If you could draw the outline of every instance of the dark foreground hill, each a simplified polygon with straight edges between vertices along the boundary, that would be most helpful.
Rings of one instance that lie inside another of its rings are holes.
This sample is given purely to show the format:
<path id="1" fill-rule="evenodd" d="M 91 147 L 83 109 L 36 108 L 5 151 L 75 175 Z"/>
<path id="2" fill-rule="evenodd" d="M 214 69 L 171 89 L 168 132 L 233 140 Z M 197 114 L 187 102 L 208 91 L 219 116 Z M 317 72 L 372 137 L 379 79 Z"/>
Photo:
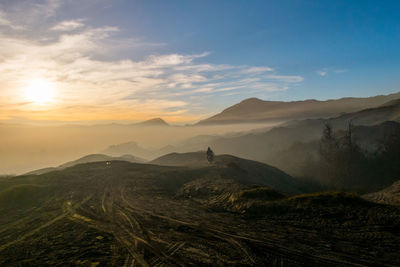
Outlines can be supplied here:
<path id="1" fill-rule="evenodd" d="M 203 166 L 208 166 L 209 164 L 205 156 L 206 151 L 199 151 L 199 152 L 177 153 L 170 153 L 157 158 L 151 161 L 150 160 L 150 164 L 160 165 L 171 166 L 196 166 L 198 167 Z"/>
<path id="2" fill-rule="evenodd" d="M 278 169 L 263 163 L 244 159 L 228 155 L 216 155 L 212 165 L 221 167 L 228 166 L 232 171 L 232 177 L 236 176 L 241 183 L 251 183 L 269 186 L 283 192 L 292 194 L 301 192 L 297 188 L 297 184 L 295 180 L 285 173 Z M 170 166 L 205 167 L 210 166 L 205 156 L 206 152 L 199 151 L 201 152 L 179 153 L 171 153 L 158 158 L 150 162 L 152 164 Z"/>
<path id="3" fill-rule="evenodd" d="M 362 200 L 356 196 L 340 193 L 289 196 L 281 193 L 272 188 L 246 181 L 246 173 L 255 173 L 249 169 L 256 165 L 238 164 L 225 157 L 219 164 L 202 167 L 179 167 L 138 164 L 121 161 L 86 163 L 44 174 L 0 178 L 0 266 L 76 266 L 183 266 L 190 265 L 291 266 L 364 266 L 399 265 L 398 249 L 400 245 L 400 211 L 398 207 L 376 204 Z"/>

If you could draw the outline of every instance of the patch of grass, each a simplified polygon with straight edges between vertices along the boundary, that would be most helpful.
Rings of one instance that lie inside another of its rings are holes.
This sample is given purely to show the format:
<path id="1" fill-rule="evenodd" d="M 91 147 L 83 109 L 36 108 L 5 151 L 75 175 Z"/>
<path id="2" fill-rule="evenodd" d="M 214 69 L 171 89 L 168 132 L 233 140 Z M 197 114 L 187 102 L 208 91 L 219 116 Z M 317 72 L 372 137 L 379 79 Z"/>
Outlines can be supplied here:
<path id="1" fill-rule="evenodd" d="M 373 204 L 359 197 L 357 194 L 338 191 L 336 192 L 320 192 L 307 194 L 303 194 L 292 196 L 287 198 L 286 201 L 299 203 L 306 204 L 334 205 L 343 204 L 343 205 L 356 204 L 366 205 Z"/>
<path id="2" fill-rule="evenodd" d="M 49 187 L 40 185 L 30 184 L 21 184 L 19 185 L 15 185 L 8 188 L 0 192 L 0 207 L 5 208 L 17 207 L 21 207 L 31 205 L 35 203 L 40 202 L 40 200 L 45 198 L 49 196 L 50 192 L 48 191 Z"/>
<path id="3" fill-rule="evenodd" d="M 254 188 L 246 189 L 239 192 L 238 197 L 240 199 L 253 199 L 269 201 L 281 199 L 285 197 L 283 194 L 269 187 L 256 187 Z"/>

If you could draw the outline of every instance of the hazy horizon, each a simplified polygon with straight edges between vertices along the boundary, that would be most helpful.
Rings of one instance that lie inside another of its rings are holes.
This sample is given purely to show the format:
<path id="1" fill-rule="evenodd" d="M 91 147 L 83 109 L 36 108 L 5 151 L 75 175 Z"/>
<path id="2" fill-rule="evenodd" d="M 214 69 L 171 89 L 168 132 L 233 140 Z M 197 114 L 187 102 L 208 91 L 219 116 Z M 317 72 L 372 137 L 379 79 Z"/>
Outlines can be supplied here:
<path id="1" fill-rule="evenodd" d="M 156 119 L 162 119 L 171 126 L 175 126 L 179 127 L 184 126 L 192 126 L 200 121 L 211 117 L 230 107 L 225 107 L 220 110 L 216 111 L 216 113 L 210 114 L 205 114 L 197 120 L 185 121 L 170 121 L 164 118 L 155 116 L 156 117 L 148 117 L 141 120 L 90 120 L 86 121 L 82 120 L 72 121 L 68 121 L 40 120 L 34 120 L 23 118 L 14 118 L 0 121 L 0 124 L 20 125 L 41 126 L 58 126 L 69 125 L 96 126 L 112 124 L 118 124 L 127 126 L 141 123 L 149 120 Z M 291 102 L 315 100 L 318 101 L 326 101 L 339 100 L 345 98 L 366 98 L 378 96 L 384 96 L 384 93 L 379 95 L 350 96 L 343 96 L 339 98 L 335 98 L 319 99 L 314 98 L 291 100 L 286 100 L 281 102 Z M 238 103 L 247 99 L 253 98 L 255 97 L 249 97 L 241 100 L 237 103 L 233 103 L 233 105 Z M 400 93 L 400 91 L 395 91 L 386 95 L 388 95 Z M 270 101 L 265 99 L 261 99 L 259 100 Z M 264 124 L 261 121 L 260 124 Z"/>
<path id="2" fill-rule="evenodd" d="M 259 128 L 264 129 L 268 129 L 277 124 L 260 123 L 256 124 L 241 124 L 214 126 L 183 127 L 179 126 L 138 126 L 116 125 L 44 125 L 40 126 L 34 125 L 0 125 L 0 138 L 2 141 L 0 145 L 0 158 L 2 159 L 0 165 L 0 175 L 13 174 L 21 174 L 38 169 L 48 167 L 54 167 L 90 154 L 99 154 L 109 146 L 129 142 L 134 142 L 144 149 L 155 150 L 168 145 L 176 145 L 187 139 L 200 135 L 222 135 L 231 133 L 246 132 Z M 151 160 L 154 158 L 145 158 Z"/>

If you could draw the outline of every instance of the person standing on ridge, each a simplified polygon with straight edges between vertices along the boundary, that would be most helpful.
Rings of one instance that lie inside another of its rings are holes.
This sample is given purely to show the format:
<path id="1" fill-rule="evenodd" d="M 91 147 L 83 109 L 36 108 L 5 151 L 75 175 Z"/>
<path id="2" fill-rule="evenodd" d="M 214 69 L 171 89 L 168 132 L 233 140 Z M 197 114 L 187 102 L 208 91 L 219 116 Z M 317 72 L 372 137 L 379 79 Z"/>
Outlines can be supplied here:
<path id="1" fill-rule="evenodd" d="M 214 160 L 214 153 L 210 148 L 209 146 L 206 153 L 207 157 L 207 159 L 210 165 L 211 164 L 212 164 Z"/>

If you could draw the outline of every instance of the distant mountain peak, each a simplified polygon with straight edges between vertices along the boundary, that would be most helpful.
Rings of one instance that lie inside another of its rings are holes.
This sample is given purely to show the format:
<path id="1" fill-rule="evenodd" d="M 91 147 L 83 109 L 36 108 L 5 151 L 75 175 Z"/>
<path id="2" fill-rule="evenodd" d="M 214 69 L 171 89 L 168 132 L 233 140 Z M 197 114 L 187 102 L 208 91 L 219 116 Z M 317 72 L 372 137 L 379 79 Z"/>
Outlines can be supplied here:
<path id="1" fill-rule="evenodd" d="M 150 119 L 139 123 L 136 125 L 147 126 L 169 126 L 169 124 L 167 122 L 160 118 L 152 118 L 154 119 Z"/>
<path id="2" fill-rule="evenodd" d="M 251 97 L 253 98 L 248 98 L 241 101 L 240 103 L 259 102 L 265 102 L 265 101 L 255 97 Z"/>
<path id="3" fill-rule="evenodd" d="M 224 124 L 247 123 L 284 122 L 293 120 L 312 119 L 336 117 L 343 113 L 351 113 L 370 108 L 374 108 L 387 103 L 392 106 L 396 106 L 400 97 L 400 92 L 394 94 L 362 98 L 346 98 L 327 100 L 322 101 L 313 99 L 286 102 L 284 101 L 272 101 L 264 100 L 254 97 L 246 99 L 225 109 L 221 112 L 213 116 L 198 122 L 197 125 L 213 125 Z"/>

